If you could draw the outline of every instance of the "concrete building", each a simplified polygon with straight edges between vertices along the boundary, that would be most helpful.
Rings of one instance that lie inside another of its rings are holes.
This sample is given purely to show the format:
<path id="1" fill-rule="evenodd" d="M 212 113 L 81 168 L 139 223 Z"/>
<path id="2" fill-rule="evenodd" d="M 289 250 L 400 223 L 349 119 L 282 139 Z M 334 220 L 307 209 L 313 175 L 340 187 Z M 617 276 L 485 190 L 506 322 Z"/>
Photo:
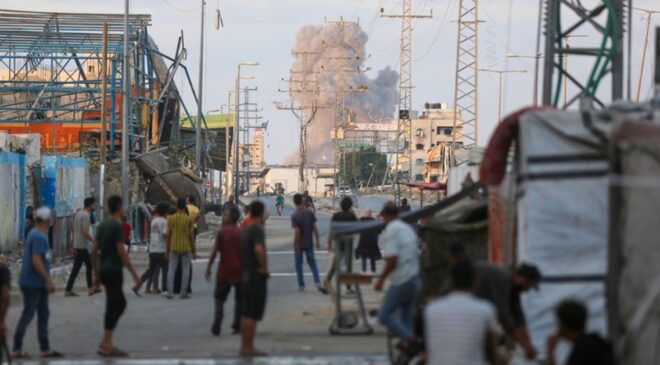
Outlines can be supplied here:
<path id="1" fill-rule="evenodd" d="M 251 140 L 247 147 L 247 153 L 249 160 L 249 167 L 252 169 L 260 169 L 265 166 L 264 155 L 264 130 L 261 128 L 256 128 L 253 135 L 251 136 Z M 242 143 L 239 147 L 245 152 L 245 147 Z"/>
<path id="2" fill-rule="evenodd" d="M 274 192 L 281 189 L 287 194 L 297 192 L 299 180 L 299 169 L 298 165 L 269 165 L 265 167 L 261 177 L 263 187 L 265 192 Z M 308 165 L 305 172 L 309 184 L 307 189 L 312 196 L 325 196 L 330 195 L 333 187 L 333 181 L 334 171 L 332 165 Z"/>
<path id="3" fill-rule="evenodd" d="M 410 168 L 408 151 L 399 156 L 400 170 L 405 178 L 409 176 L 411 181 L 442 182 L 446 179 L 446 174 L 441 174 L 437 169 L 428 174 L 427 163 L 429 160 L 429 156 L 434 156 L 434 165 L 435 167 L 438 163 L 443 164 L 447 162 L 442 160 L 450 158 L 450 154 L 430 153 L 434 150 L 437 152 L 449 150 L 438 146 L 449 146 L 452 142 L 454 116 L 455 112 L 444 103 L 426 103 L 424 109 L 419 113 L 418 117 L 411 121 L 412 135 L 411 147 L 412 151 L 412 172 Z M 462 145 L 462 140 L 456 140 L 457 145 Z M 407 150 L 409 146 L 405 146 Z"/>

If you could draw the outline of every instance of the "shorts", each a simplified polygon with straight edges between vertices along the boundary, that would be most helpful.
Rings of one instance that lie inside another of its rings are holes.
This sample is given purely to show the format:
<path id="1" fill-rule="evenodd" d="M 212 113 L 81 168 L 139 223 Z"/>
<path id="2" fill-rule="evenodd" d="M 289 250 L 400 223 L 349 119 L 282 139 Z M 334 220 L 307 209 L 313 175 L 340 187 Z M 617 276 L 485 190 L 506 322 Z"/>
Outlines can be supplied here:
<path id="1" fill-rule="evenodd" d="M 243 283 L 243 296 L 242 313 L 243 317 L 252 319 L 259 322 L 264 316 L 267 292 L 266 280 L 262 279 L 258 279 L 256 280 L 252 280 Z"/>

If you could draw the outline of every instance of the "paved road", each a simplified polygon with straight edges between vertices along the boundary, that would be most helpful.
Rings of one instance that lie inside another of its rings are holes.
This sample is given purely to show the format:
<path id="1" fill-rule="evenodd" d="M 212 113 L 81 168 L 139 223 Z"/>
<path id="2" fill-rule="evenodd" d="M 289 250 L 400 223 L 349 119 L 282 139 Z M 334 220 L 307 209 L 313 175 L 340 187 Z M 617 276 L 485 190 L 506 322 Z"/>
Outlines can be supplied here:
<path id="1" fill-rule="evenodd" d="M 328 327 L 333 316 L 333 306 L 328 297 L 315 291 L 308 269 L 306 278 L 308 291 L 298 292 L 293 266 L 291 230 L 288 216 L 271 216 L 267 225 L 267 241 L 272 277 L 269 283 L 269 294 L 266 318 L 259 326 L 257 343 L 262 349 L 278 357 L 256 364 L 287 363 L 341 364 L 346 363 L 385 363 L 385 339 L 382 327 L 376 326 L 376 335 L 340 337 L 328 335 Z M 202 274 L 207 261 L 201 259 L 194 263 L 193 298 L 189 300 L 174 299 L 169 301 L 159 296 L 149 295 L 139 298 L 129 292 L 132 283 L 126 282 L 124 286 L 128 300 L 128 307 L 116 333 L 116 345 L 132 354 L 131 359 L 144 359 L 140 363 L 153 362 L 145 359 L 230 359 L 214 363 L 221 364 L 234 364 L 231 359 L 236 355 L 239 344 L 239 337 L 229 335 L 229 320 L 223 323 L 223 335 L 219 338 L 212 337 L 209 332 L 213 309 L 212 295 L 213 285 L 204 281 Z M 65 298 L 60 287 L 51 300 L 50 336 L 52 347 L 67 354 L 67 360 L 97 359 L 96 348 L 102 332 L 102 320 L 105 296 Z M 25 351 L 36 356 L 38 350 L 34 321 L 30 326 L 26 338 Z M 21 309 L 21 300 L 14 302 L 8 317 L 8 327 L 14 328 Z M 365 288 L 368 308 L 376 308 L 380 296 L 369 288 Z M 329 215 L 319 214 L 319 227 L 324 238 L 329 222 Z M 200 238 L 201 251 L 210 247 L 212 234 L 208 233 Z M 131 258 L 143 268 L 146 264 L 146 254 L 133 254 Z M 327 265 L 327 253 L 318 252 L 317 257 L 322 272 Z M 227 318 L 232 318 L 233 304 L 227 303 Z M 341 357 L 332 357 L 338 354 L 352 358 L 353 362 Z M 83 285 L 84 279 L 80 276 L 76 285 Z M 295 361 L 286 360 L 288 356 L 295 356 Z M 285 213 L 293 211 L 288 205 Z M 211 362 L 193 362 L 206 365 Z M 60 279 L 60 285 L 64 285 L 64 279 Z M 77 288 L 82 293 L 85 288 Z"/>

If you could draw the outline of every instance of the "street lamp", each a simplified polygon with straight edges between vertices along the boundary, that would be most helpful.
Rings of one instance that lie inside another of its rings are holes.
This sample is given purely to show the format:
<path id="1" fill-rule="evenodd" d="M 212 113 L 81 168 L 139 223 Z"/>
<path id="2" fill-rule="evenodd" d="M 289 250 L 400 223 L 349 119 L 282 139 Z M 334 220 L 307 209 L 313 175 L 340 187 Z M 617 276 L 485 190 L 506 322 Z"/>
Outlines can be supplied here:
<path id="1" fill-rule="evenodd" d="M 505 56 L 508 58 L 519 58 L 534 59 L 535 64 L 534 77 L 533 101 L 533 106 L 538 106 L 538 92 L 539 78 L 538 80 L 539 73 L 539 69 L 538 65 L 539 61 L 543 56 L 542 52 L 535 55 L 520 55 L 513 53 L 509 53 Z"/>
<path id="2" fill-rule="evenodd" d="M 498 124 L 501 120 L 501 110 L 502 104 L 501 106 L 502 94 L 502 79 L 504 74 L 513 73 L 526 73 L 526 70 L 504 70 L 484 69 L 480 69 L 477 71 L 495 73 L 498 75 L 498 83 L 499 87 L 498 98 Z"/>
<path id="3" fill-rule="evenodd" d="M 235 122 L 234 129 L 235 130 L 234 137 L 235 152 L 234 161 L 234 195 L 235 203 L 238 204 L 240 191 L 239 182 L 239 132 L 240 123 L 239 122 L 239 107 L 240 79 L 254 79 L 254 76 L 250 75 L 241 75 L 241 66 L 257 66 L 260 64 L 255 61 L 248 61 L 237 64 L 237 74 L 235 82 L 234 109 L 234 118 Z"/>

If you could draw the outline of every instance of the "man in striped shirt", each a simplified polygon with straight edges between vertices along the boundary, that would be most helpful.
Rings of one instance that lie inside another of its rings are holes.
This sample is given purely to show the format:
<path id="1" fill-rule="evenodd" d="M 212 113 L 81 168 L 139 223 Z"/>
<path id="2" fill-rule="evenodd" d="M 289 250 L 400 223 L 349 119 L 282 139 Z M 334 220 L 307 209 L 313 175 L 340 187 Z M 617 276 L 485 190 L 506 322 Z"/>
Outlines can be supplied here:
<path id="1" fill-rule="evenodd" d="M 186 201 L 183 197 L 177 200 L 177 213 L 168 217 L 168 226 L 169 232 L 167 244 L 166 257 L 169 257 L 169 265 L 167 281 L 168 287 L 168 293 L 167 298 L 172 300 L 173 296 L 172 291 L 174 287 L 174 279 L 177 266 L 181 263 L 182 280 L 181 299 L 189 299 L 188 287 L 190 271 L 192 260 L 197 258 L 195 243 L 194 227 L 193 222 L 187 213 Z"/>
<path id="2" fill-rule="evenodd" d="M 496 310 L 490 302 L 476 297 L 472 293 L 475 286 L 475 271 L 470 262 L 458 262 L 452 270 L 452 291 L 447 295 L 428 303 L 424 311 L 425 337 L 427 353 L 427 365 L 485 365 L 487 358 L 489 363 L 496 363 L 495 347 L 496 343 Z"/>

